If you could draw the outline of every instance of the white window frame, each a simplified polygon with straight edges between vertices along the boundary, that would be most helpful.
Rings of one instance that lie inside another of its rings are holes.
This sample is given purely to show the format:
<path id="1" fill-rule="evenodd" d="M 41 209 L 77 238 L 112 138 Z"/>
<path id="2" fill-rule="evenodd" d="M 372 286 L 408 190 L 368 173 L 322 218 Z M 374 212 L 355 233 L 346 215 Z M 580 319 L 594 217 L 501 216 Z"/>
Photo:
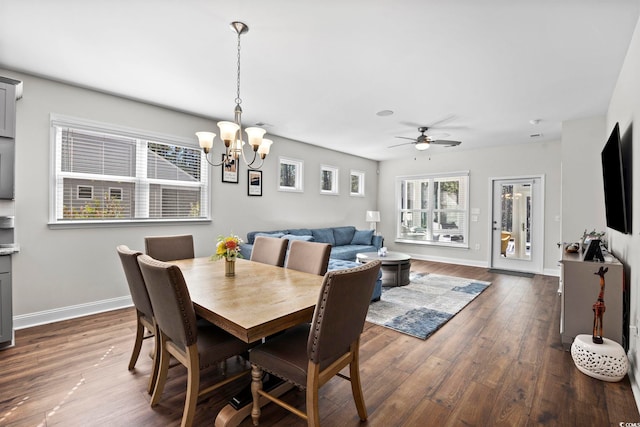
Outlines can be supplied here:
<path id="1" fill-rule="evenodd" d="M 289 158 L 285 157 L 279 157 L 278 180 L 278 190 L 286 192 L 304 192 L 303 178 L 304 174 L 303 173 L 304 162 L 302 160 Z M 281 185 L 280 179 L 282 167 L 286 165 L 295 166 L 295 182 L 293 186 L 285 186 Z"/>
<path id="2" fill-rule="evenodd" d="M 50 179 L 49 228 L 64 228 L 136 225 L 142 223 L 166 224 L 188 222 L 211 222 L 211 217 L 209 165 L 201 151 L 200 172 L 200 180 L 192 182 L 147 178 L 147 142 L 178 146 L 199 150 L 195 141 L 179 137 L 68 116 L 51 114 L 50 119 L 50 150 L 51 156 Z M 96 174 L 63 172 L 61 158 L 62 144 L 58 143 L 61 139 L 62 128 L 72 128 L 84 131 L 102 133 L 136 140 L 138 159 L 136 159 L 136 176 L 117 176 Z M 63 181 L 64 177 L 135 183 L 135 212 L 133 218 L 106 219 L 63 219 Z M 178 186 L 182 188 L 200 188 L 200 217 L 160 218 L 149 218 L 149 188 L 151 184 Z"/>
<path id="3" fill-rule="evenodd" d="M 396 176 L 396 235 L 395 242 L 404 243 L 426 245 L 446 246 L 450 247 L 469 248 L 469 171 L 447 173 L 415 175 L 411 176 Z M 466 190 L 463 196 L 463 209 L 436 209 L 432 199 L 435 180 L 448 180 L 446 179 L 465 181 Z M 462 242 L 452 241 L 443 241 L 434 239 L 434 230 L 433 223 L 434 213 L 445 213 L 450 212 L 462 215 L 462 227 L 459 225 L 457 229 L 452 229 L 449 234 L 456 234 L 464 236 Z M 426 209 L 414 207 L 410 209 L 402 207 L 402 183 L 408 181 L 423 181 L 425 180 L 429 181 L 427 207 Z M 414 235 L 409 235 L 409 233 L 403 233 L 401 220 L 403 212 L 408 215 L 412 215 L 416 210 L 427 215 L 426 229 L 422 230 Z"/>
<path id="4" fill-rule="evenodd" d="M 350 173 L 349 190 L 350 188 L 350 196 L 359 197 L 365 197 L 365 172 L 357 170 L 351 170 Z M 355 192 L 351 191 L 352 187 L 351 186 L 351 181 L 354 176 L 358 177 L 358 190 Z"/>
<path id="5" fill-rule="evenodd" d="M 327 195 L 338 195 L 339 193 L 338 178 L 339 180 L 339 170 L 337 167 L 328 165 L 320 165 L 320 178 L 319 182 L 320 184 L 320 193 Z M 326 172 L 331 173 L 331 177 L 330 182 L 331 188 L 327 190 L 322 188 L 322 179 L 323 181 L 322 175 Z"/>

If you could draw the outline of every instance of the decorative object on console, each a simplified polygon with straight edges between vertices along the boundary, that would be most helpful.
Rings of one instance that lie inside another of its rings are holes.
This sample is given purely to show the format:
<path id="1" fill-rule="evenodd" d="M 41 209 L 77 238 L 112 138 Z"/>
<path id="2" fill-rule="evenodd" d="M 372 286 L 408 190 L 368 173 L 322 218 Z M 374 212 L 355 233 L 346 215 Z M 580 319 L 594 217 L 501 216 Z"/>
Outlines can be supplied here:
<path id="1" fill-rule="evenodd" d="M 380 212 L 378 211 L 366 211 L 365 221 L 366 219 L 366 221 L 371 223 L 371 228 L 374 230 L 374 234 L 377 235 L 377 229 L 376 231 L 377 223 L 378 222 L 380 222 Z"/>
<path id="2" fill-rule="evenodd" d="M 245 142 L 242 136 L 242 125 L 241 121 L 242 109 L 240 105 L 242 102 L 240 95 L 240 69 L 241 35 L 249 31 L 249 27 L 245 24 L 237 21 L 230 23 L 231 27 L 237 34 L 237 91 L 235 100 L 236 104 L 234 111 L 234 122 L 225 121 L 221 121 L 217 123 L 220 130 L 220 138 L 224 142 L 225 150 L 221 163 L 214 163 L 209 160 L 208 154 L 213 145 L 213 141 L 217 134 L 210 132 L 196 132 L 200 146 L 204 151 L 207 162 L 214 166 L 222 166 L 226 169 L 229 165 L 236 164 L 241 157 L 244 163 L 251 169 L 259 169 L 269 152 L 272 141 L 263 137 L 266 132 L 265 130 L 257 127 L 250 127 L 245 129 L 248 142 L 251 146 L 253 151 L 253 158 L 249 162 L 245 156 L 244 148 Z M 258 165 L 256 163 L 259 157 L 260 161 Z"/>
<path id="3" fill-rule="evenodd" d="M 225 259 L 225 276 L 231 277 L 235 275 L 235 262 L 237 258 L 241 258 L 243 257 L 240 251 L 240 246 L 242 243 L 242 239 L 233 234 L 229 236 L 219 236 L 216 248 L 216 253 L 210 257 L 215 260 Z"/>
<path id="4" fill-rule="evenodd" d="M 593 273 L 600 277 L 600 290 L 597 301 L 593 305 L 594 317 L 592 341 L 597 344 L 603 344 L 603 315 L 606 310 L 604 301 L 605 281 L 604 276 L 609 269 L 601 266 L 598 271 L 599 272 Z"/>
<path id="5" fill-rule="evenodd" d="M 576 336 L 571 346 L 571 352 L 572 358 L 577 368 L 584 374 L 603 381 L 612 382 L 616 382 L 622 380 L 627 373 L 629 366 L 628 358 L 622 346 L 610 339 L 604 338 L 602 344 L 594 344 L 588 334 L 581 334 Z"/>

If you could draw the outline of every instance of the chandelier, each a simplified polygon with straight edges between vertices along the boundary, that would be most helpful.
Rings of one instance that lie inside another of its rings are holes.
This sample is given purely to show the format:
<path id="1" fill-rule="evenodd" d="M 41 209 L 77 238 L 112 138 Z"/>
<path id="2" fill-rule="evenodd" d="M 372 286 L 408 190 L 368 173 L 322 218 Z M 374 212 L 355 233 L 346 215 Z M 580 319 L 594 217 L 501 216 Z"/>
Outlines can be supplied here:
<path id="1" fill-rule="evenodd" d="M 242 113 L 240 91 L 240 67 L 241 45 L 241 35 L 249 31 L 248 25 L 241 22 L 233 22 L 229 25 L 237 34 L 237 90 L 235 102 L 236 104 L 234 111 L 234 122 L 223 121 L 217 122 L 220 132 L 220 138 L 224 144 L 225 151 L 220 162 L 213 162 L 209 160 L 208 155 L 213 145 L 215 133 L 206 131 L 196 132 L 200 146 L 204 151 L 207 162 L 213 166 L 228 166 L 236 164 L 241 157 L 249 169 L 259 169 L 262 165 L 265 158 L 268 155 L 272 141 L 263 137 L 266 132 L 264 129 L 256 127 L 249 127 L 244 130 L 246 134 L 248 144 L 252 147 L 253 154 L 250 160 L 246 158 L 244 148 L 245 142 L 242 137 L 242 128 L 241 117 Z"/>

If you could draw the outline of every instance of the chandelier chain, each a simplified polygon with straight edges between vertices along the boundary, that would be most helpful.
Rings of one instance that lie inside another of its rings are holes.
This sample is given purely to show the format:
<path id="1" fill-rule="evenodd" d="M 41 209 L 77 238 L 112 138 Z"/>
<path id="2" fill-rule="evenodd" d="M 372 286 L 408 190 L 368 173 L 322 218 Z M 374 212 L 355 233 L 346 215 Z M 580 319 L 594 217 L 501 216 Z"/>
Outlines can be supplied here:
<path id="1" fill-rule="evenodd" d="M 242 102 L 240 95 L 240 74 L 241 70 L 240 66 L 241 50 L 241 32 L 238 32 L 237 53 L 237 95 L 235 101 L 237 105 L 241 104 Z"/>

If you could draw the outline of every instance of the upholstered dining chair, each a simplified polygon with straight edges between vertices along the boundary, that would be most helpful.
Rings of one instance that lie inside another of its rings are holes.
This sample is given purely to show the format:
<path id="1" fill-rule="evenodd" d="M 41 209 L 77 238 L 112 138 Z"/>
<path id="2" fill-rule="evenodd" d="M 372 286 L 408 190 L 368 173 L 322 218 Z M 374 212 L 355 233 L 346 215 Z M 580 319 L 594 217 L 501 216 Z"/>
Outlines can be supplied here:
<path id="1" fill-rule="evenodd" d="M 252 391 L 253 401 L 252 416 L 254 425 L 258 425 L 260 410 L 259 400 L 262 396 L 307 420 L 308 426 L 319 426 L 318 392 L 320 387 L 335 375 L 350 381 L 353 396 L 359 417 L 363 421 L 367 419 L 367 412 L 362 391 L 359 373 L 359 341 L 363 328 L 372 292 L 382 263 L 377 260 L 355 268 L 331 271 L 325 274 L 322 286 L 311 324 L 298 325 L 254 348 L 250 352 L 250 359 L 252 366 Z M 263 370 L 306 390 L 306 414 L 263 390 L 261 379 Z M 343 375 L 339 372 L 349 364 L 349 377 Z"/>
<path id="2" fill-rule="evenodd" d="M 307 272 L 312 274 L 323 275 L 327 272 L 329 259 L 331 250 L 331 245 L 327 243 L 313 242 L 294 240 L 290 244 L 289 251 L 286 264 L 286 268 Z"/>
<path id="3" fill-rule="evenodd" d="M 151 236 L 145 237 L 145 250 L 146 254 L 157 260 L 164 261 L 169 261 L 173 260 L 194 258 L 194 244 L 192 235 L 171 235 L 167 236 Z"/>
<path id="4" fill-rule="evenodd" d="M 155 336 L 156 327 L 151 303 L 140 269 L 137 259 L 142 253 L 131 249 L 125 245 L 119 245 L 116 249 L 121 261 L 129 288 L 134 306 L 136 310 L 136 335 L 133 349 L 128 366 L 128 370 L 133 370 L 140 354 L 142 344 L 144 339 L 150 338 Z M 159 361 L 159 349 L 157 339 L 154 345 L 154 355 L 152 369 L 147 390 L 150 395 L 154 388 L 157 376 Z M 145 328 L 149 332 L 145 336 Z"/>
<path id="5" fill-rule="evenodd" d="M 158 405 L 167 379 L 170 357 L 172 356 L 187 368 L 187 390 L 181 426 L 192 426 L 198 397 L 218 388 L 248 373 L 248 369 L 225 377 L 224 379 L 204 389 L 200 389 L 200 373 L 203 368 L 217 365 L 230 357 L 245 354 L 251 346 L 210 323 L 202 321 L 197 322 L 194 308 L 182 273 L 178 266 L 156 260 L 146 255 L 141 255 L 138 260 L 154 311 L 160 350 L 160 361 L 158 375 L 151 400 L 151 407 Z"/>
<path id="6" fill-rule="evenodd" d="M 288 243 L 287 239 L 262 236 L 257 236 L 255 239 L 251 254 L 250 260 L 262 263 L 283 267 Z"/>

